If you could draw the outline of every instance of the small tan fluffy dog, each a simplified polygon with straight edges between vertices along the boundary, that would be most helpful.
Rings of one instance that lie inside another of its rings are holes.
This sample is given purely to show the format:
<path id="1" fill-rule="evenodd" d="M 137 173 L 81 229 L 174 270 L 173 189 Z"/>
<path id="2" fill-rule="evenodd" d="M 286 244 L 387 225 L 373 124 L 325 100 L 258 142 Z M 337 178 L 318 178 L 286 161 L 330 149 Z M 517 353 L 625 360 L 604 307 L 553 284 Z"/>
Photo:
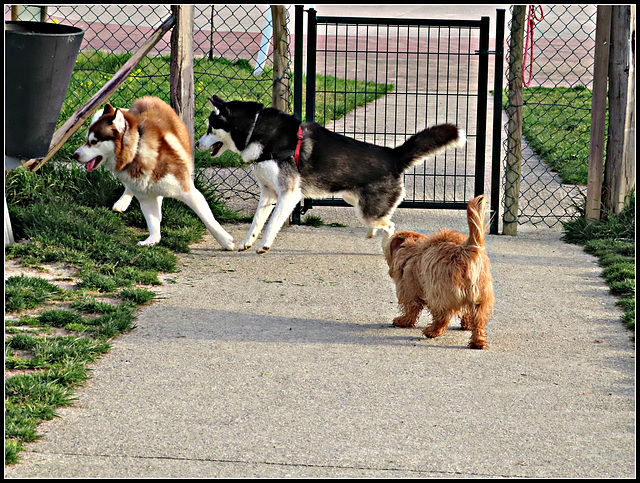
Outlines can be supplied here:
<path id="1" fill-rule="evenodd" d="M 484 222 L 485 198 L 481 195 L 470 201 L 467 207 L 467 215 L 470 234 L 468 238 L 456 230 L 442 229 L 434 234 L 427 236 L 409 231 L 401 231 L 394 234 L 384 248 L 390 275 L 395 282 L 399 307 L 403 315 L 395 318 L 393 324 L 400 327 L 414 327 L 424 306 L 430 311 L 433 321 L 423 332 L 426 337 L 435 338 L 443 334 L 452 317 L 459 314 L 463 330 L 473 330 L 469 347 L 479 349 L 488 349 L 485 334 L 485 327 L 492 311 L 494 302 L 492 278 L 490 272 L 490 261 L 486 253 L 484 242 L 486 228 Z"/>

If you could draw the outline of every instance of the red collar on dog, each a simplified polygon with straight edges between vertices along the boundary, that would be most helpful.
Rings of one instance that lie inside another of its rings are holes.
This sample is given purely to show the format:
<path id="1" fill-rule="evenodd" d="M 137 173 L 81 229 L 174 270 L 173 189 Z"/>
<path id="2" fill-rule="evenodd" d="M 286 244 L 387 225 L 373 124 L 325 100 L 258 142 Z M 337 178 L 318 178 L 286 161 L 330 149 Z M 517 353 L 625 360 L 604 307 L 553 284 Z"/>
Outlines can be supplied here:
<path id="1" fill-rule="evenodd" d="M 299 165 L 299 158 L 301 146 L 301 143 L 303 138 L 303 134 L 302 127 L 300 126 L 297 134 L 298 138 L 298 142 L 295 150 L 294 159 L 297 166 Z"/>

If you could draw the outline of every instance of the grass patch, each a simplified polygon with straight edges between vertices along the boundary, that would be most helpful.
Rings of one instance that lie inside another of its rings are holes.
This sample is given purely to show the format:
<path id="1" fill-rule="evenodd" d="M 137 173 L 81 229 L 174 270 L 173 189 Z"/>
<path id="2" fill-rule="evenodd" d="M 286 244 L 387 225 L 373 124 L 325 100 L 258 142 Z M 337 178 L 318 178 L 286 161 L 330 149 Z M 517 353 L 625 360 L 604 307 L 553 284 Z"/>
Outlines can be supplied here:
<path id="1" fill-rule="evenodd" d="M 564 183 L 583 185 L 587 185 L 589 138 L 590 138 L 592 91 L 583 86 L 570 88 L 556 88 L 534 87 L 523 89 L 523 135 L 532 148 L 548 165 L 553 171 L 557 172 Z M 509 107 L 506 91 L 503 97 L 503 106 L 505 110 Z"/>
<path id="2" fill-rule="evenodd" d="M 38 318 L 38 321 L 43 325 L 48 325 L 54 327 L 64 328 L 67 324 L 79 324 L 83 322 L 82 316 L 78 313 L 73 311 L 58 309 L 53 309 L 42 312 Z"/>
<path id="3" fill-rule="evenodd" d="M 334 227 L 345 227 L 346 225 L 339 223 L 332 223 L 326 224 L 322 218 L 318 216 L 314 215 L 307 215 L 301 222 L 302 225 L 310 226 L 315 227 L 327 226 Z"/>
<path id="4" fill-rule="evenodd" d="M 63 290 L 43 279 L 35 277 L 30 277 L 22 275 L 10 277 L 5 283 L 5 312 L 15 312 L 33 308 L 44 303 L 51 295 L 61 293 Z"/>
<path id="5" fill-rule="evenodd" d="M 623 309 L 622 324 L 635 334 L 635 195 L 633 191 L 626 201 L 625 207 L 620 214 L 607 213 L 603 220 L 587 220 L 584 206 L 578 207 L 579 217 L 563 224 L 564 231 L 563 240 L 571 243 L 584 245 L 584 251 L 597 257 L 599 265 L 603 267 L 602 275 L 609 286 L 611 294 L 619 297 L 617 305 Z"/>
<path id="6" fill-rule="evenodd" d="M 119 293 L 119 297 L 124 301 L 130 302 L 136 305 L 141 305 L 146 304 L 153 300 L 155 296 L 155 293 L 151 291 L 143 289 L 124 289 Z"/>
<path id="7" fill-rule="evenodd" d="M 322 226 L 325 224 L 321 217 L 314 215 L 308 215 L 302 220 L 302 224 L 307 226 L 318 227 Z"/>
<path id="8" fill-rule="evenodd" d="M 32 369 L 30 373 L 14 375 L 5 379 L 5 464 L 16 464 L 23 443 L 36 441 L 40 437 L 36 429 L 41 421 L 50 420 L 58 416 L 57 408 L 72 405 L 74 400 L 74 388 L 84 383 L 89 378 L 87 365 L 109 350 L 109 341 L 72 336 L 50 338 L 25 335 L 17 335 L 5 340 L 5 369 Z M 19 356 L 17 352 L 30 353 L 28 358 Z"/>
<path id="9" fill-rule="evenodd" d="M 72 403 L 74 388 L 88 378 L 88 366 L 109 349 L 109 339 L 134 328 L 135 307 L 149 300 L 148 290 L 135 286 L 159 284 L 158 271 L 175 271 L 176 254 L 164 246 L 140 247 L 136 242 L 146 236 L 146 224 L 138 208 L 123 215 L 112 212 L 109 208 L 121 194 L 123 187 L 108 172 L 95 172 L 91 175 L 69 166 L 48 162 L 36 174 L 19 167 L 6 174 L 6 196 L 15 237 L 23 242 L 5 246 L 5 257 L 20 259 L 23 266 L 41 267 L 53 263 L 62 263 L 77 272 L 77 282 L 74 290 L 63 290 L 39 277 L 13 276 L 5 282 L 5 305 L 7 313 L 18 315 L 20 325 L 5 333 L 5 371 L 27 371 L 27 374 L 5 374 L 5 462 L 15 463 L 23 444 L 38 439 L 36 425 L 57 415 L 56 408 Z M 204 233 L 204 226 L 188 208 L 176 202 L 167 212 L 166 226 L 177 232 L 184 226 L 190 226 L 183 236 L 173 235 L 186 246 Z M 117 294 L 116 304 L 96 300 L 96 296 L 110 299 Z M 40 311 L 35 315 L 26 317 L 24 310 Z M 61 302 L 70 302 L 68 310 L 57 305 Z M 61 331 L 69 335 L 56 336 Z M 122 296 L 117 292 L 126 290 Z"/>

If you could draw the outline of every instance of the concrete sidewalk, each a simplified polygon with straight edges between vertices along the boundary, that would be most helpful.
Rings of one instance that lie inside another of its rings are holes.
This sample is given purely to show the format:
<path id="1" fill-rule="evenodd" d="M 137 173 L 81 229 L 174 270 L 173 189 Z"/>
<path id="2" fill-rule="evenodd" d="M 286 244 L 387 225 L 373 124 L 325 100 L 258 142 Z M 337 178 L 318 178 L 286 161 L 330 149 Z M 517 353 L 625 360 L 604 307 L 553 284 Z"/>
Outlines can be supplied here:
<path id="1" fill-rule="evenodd" d="M 496 297 L 495 315 L 487 330 L 490 349 L 482 352 L 465 348 L 470 336 L 455 323 L 440 339 L 426 340 L 420 334 L 430 317 L 425 313 L 416 329 L 396 329 L 390 324 L 397 311 L 395 293 L 380 247 L 380 236 L 369 241 L 352 208 L 317 208 L 312 212 L 328 222 L 344 222 L 347 227 L 285 227 L 268 254 L 222 252 L 209 235 L 181 260 L 181 272 L 167 275 L 156 303 L 140 311 L 136 330 L 115 340 L 113 350 L 94 366 L 91 380 L 79 392 L 76 406 L 61 411 L 62 417 L 39 426 L 45 437 L 26 448 L 20 464 L 4 469 L 7 477 L 622 477 L 635 477 L 635 351 L 595 261 L 579 247 L 561 243 L 559 231 L 521 229 L 518 237 L 488 236 L 487 247 L 492 263 Z M 467 231 L 463 213 L 399 209 L 394 219 L 398 228 L 429 232 L 445 225 Z M 226 227 L 239 240 L 248 225 Z"/>

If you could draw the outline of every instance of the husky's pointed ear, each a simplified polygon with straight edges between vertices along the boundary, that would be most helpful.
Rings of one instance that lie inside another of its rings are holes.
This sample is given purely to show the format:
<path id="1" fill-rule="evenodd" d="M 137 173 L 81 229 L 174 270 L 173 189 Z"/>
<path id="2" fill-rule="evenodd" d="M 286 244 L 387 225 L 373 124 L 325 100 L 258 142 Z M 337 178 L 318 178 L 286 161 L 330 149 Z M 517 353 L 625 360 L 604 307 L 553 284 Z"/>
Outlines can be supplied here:
<path id="1" fill-rule="evenodd" d="M 91 118 L 90 125 L 94 124 L 103 114 L 104 111 L 99 109 L 98 109 Z"/>
<path id="2" fill-rule="evenodd" d="M 112 122 L 113 126 L 115 127 L 118 132 L 124 132 L 126 128 L 126 120 L 123 113 L 120 109 L 116 109 L 115 112 L 115 116 Z"/>
<path id="3" fill-rule="evenodd" d="M 115 110 L 111 104 L 109 103 L 107 103 L 104 108 L 102 115 L 109 115 L 113 114 Z"/>
<path id="4" fill-rule="evenodd" d="M 212 98 L 208 99 L 210 100 L 210 102 L 218 104 L 224 104 L 227 102 L 218 96 L 214 94 Z"/>
<path id="5" fill-rule="evenodd" d="M 209 101 L 209 103 L 213 113 L 216 115 L 218 115 L 220 114 L 220 110 L 217 108 L 212 99 L 208 99 Z"/>
<path id="6" fill-rule="evenodd" d="M 214 114 L 219 115 L 221 114 L 220 106 L 221 108 L 225 103 L 225 101 L 216 95 L 215 94 L 212 98 L 208 98 L 209 103 L 212 109 Z"/>

